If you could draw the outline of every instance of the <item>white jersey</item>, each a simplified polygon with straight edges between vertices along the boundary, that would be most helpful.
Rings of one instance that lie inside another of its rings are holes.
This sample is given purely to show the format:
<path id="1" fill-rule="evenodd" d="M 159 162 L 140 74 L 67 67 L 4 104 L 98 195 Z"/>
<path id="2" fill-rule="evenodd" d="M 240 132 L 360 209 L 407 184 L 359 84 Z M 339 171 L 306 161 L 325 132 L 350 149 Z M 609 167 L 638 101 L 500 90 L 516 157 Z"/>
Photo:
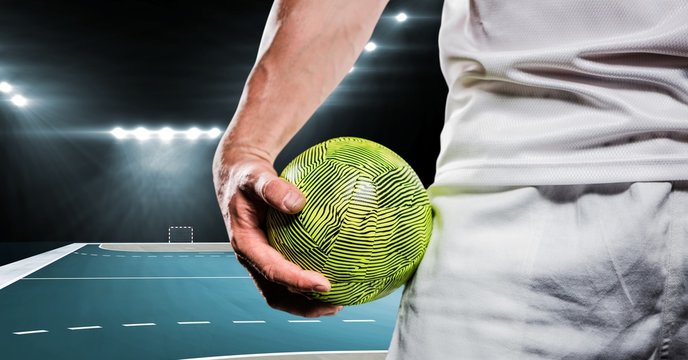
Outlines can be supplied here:
<path id="1" fill-rule="evenodd" d="M 688 0 L 581 0 L 569 1 L 535 0 L 512 1 L 494 0 L 445 0 L 439 40 L 442 71 L 449 88 L 436 180 L 437 184 L 505 185 L 569 184 L 688 179 Z"/>

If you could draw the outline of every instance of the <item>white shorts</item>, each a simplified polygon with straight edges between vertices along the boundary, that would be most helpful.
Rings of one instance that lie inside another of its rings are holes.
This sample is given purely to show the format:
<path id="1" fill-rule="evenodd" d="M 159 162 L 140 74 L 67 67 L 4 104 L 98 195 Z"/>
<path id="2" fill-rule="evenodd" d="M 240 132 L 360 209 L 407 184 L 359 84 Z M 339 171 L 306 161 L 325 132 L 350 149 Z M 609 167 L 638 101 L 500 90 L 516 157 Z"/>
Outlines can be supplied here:
<path id="1" fill-rule="evenodd" d="M 419 359 L 519 359 L 688 359 L 688 184 L 684 182 L 637 182 L 612 184 L 477 188 L 471 187 L 432 186 L 429 190 L 435 213 L 434 230 L 428 250 L 414 278 L 405 290 L 388 358 L 404 360 Z"/>

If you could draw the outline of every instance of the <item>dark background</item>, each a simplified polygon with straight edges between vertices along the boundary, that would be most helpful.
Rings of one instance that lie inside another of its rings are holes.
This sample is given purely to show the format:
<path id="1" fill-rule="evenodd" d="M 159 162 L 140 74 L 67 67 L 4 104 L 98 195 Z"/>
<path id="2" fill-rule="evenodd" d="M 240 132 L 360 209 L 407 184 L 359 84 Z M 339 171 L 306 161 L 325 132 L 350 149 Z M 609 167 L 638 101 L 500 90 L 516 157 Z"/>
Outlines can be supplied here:
<path id="1" fill-rule="evenodd" d="M 31 102 L 26 108 L 17 108 L 0 95 L 0 202 L 3 209 L 0 224 L 0 265 L 71 242 L 166 242 L 168 225 L 193 225 L 195 241 L 228 241 L 214 195 L 210 167 L 217 140 L 174 141 L 167 144 L 157 141 L 117 140 L 108 133 L 115 126 L 125 127 L 225 128 L 235 109 L 246 78 L 254 62 L 262 30 L 272 2 L 260 0 L 224 1 L 0 1 L 0 80 L 9 82 Z M 360 136 L 383 144 L 403 156 L 416 170 L 426 186 L 432 183 L 447 90 L 439 68 L 437 41 L 442 0 L 411 1 L 393 0 L 388 6 L 371 39 L 379 45 L 375 52 L 362 54 L 354 69 L 282 153 L 275 164 L 278 170 L 301 151 L 325 139 L 340 136 Z M 393 17 L 402 10 L 410 16 L 405 23 L 397 23 Z"/>

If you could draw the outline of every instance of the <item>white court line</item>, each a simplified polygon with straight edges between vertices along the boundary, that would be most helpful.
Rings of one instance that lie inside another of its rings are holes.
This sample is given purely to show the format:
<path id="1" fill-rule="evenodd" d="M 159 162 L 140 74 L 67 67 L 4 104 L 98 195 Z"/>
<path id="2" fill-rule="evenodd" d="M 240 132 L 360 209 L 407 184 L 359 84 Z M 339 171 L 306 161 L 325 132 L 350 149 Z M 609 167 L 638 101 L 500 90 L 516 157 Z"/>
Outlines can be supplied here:
<path id="1" fill-rule="evenodd" d="M 157 277 L 57 277 L 51 278 L 41 277 L 43 278 L 33 277 L 20 279 L 21 281 L 42 280 L 155 280 L 159 279 L 164 280 L 170 279 L 174 280 L 179 279 L 250 279 L 250 276 L 198 276 L 182 277 L 162 276 Z"/>
<path id="2" fill-rule="evenodd" d="M 266 321 L 260 320 L 236 320 L 232 322 L 236 324 L 259 324 L 266 323 Z"/>
<path id="3" fill-rule="evenodd" d="M 293 358 L 293 356 L 305 355 L 315 359 L 317 355 L 355 354 L 359 354 L 363 355 L 370 354 L 386 354 L 388 350 L 365 350 L 363 351 L 327 351 L 305 352 L 293 352 L 271 353 L 244 354 L 240 355 L 229 355 L 208 357 L 192 358 L 181 359 L 184 360 L 217 360 L 240 359 L 244 359 L 272 357 L 288 357 Z M 317 358 L 325 358 L 318 356 Z"/>
<path id="4" fill-rule="evenodd" d="M 360 320 L 342 320 L 343 322 L 352 323 L 372 323 L 377 321 L 370 319 L 362 319 Z"/>
<path id="5" fill-rule="evenodd" d="M 289 323 L 319 323 L 322 321 L 320 320 L 288 320 Z"/>
<path id="6" fill-rule="evenodd" d="M 23 278 L 49 265 L 70 254 L 76 250 L 80 250 L 85 244 L 71 244 L 59 248 L 21 260 L 6 265 L 0 266 L 0 290 Z"/>
<path id="7" fill-rule="evenodd" d="M 182 321 L 180 322 L 176 322 L 180 325 L 189 325 L 206 324 L 210 324 L 210 321 Z"/>
<path id="8" fill-rule="evenodd" d="M 18 335 L 25 335 L 42 333 L 46 333 L 49 331 L 47 330 L 33 330 L 31 331 L 25 331 L 17 332 L 13 332 L 13 334 Z"/>
<path id="9" fill-rule="evenodd" d="M 68 329 L 73 331 L 84 330 L 98 329 L 102 329 L 102 327 L 100 326 L 82 326 L 80 327 L 69 327 Z"/>
<path id="10" fill-rule="evenodd" d="M 139 327 L 150 326 L 154 326 L 157 324 L 155 323 L 132 323 L 130 324 L 122 324 L 122 326 L 127 327 Z"/>

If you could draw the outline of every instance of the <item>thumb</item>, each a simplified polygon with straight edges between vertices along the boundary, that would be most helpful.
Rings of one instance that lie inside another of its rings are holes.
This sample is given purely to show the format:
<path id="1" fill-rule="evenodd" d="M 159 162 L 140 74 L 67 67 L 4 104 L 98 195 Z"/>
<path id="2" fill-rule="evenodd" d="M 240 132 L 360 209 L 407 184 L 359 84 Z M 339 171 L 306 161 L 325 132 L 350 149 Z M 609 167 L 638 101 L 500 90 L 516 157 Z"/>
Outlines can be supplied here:
<path id="1" fill-rule="evenodd" d="M 296 213 L 302 210 L 306 202 L 306 198 L 298 188 L 287 181 L 269 173 L 266 173 L 261 175 L 255 184 L 256 192 L 263 200 L 274 208 L 282 212 L 292 214 Z"/>

